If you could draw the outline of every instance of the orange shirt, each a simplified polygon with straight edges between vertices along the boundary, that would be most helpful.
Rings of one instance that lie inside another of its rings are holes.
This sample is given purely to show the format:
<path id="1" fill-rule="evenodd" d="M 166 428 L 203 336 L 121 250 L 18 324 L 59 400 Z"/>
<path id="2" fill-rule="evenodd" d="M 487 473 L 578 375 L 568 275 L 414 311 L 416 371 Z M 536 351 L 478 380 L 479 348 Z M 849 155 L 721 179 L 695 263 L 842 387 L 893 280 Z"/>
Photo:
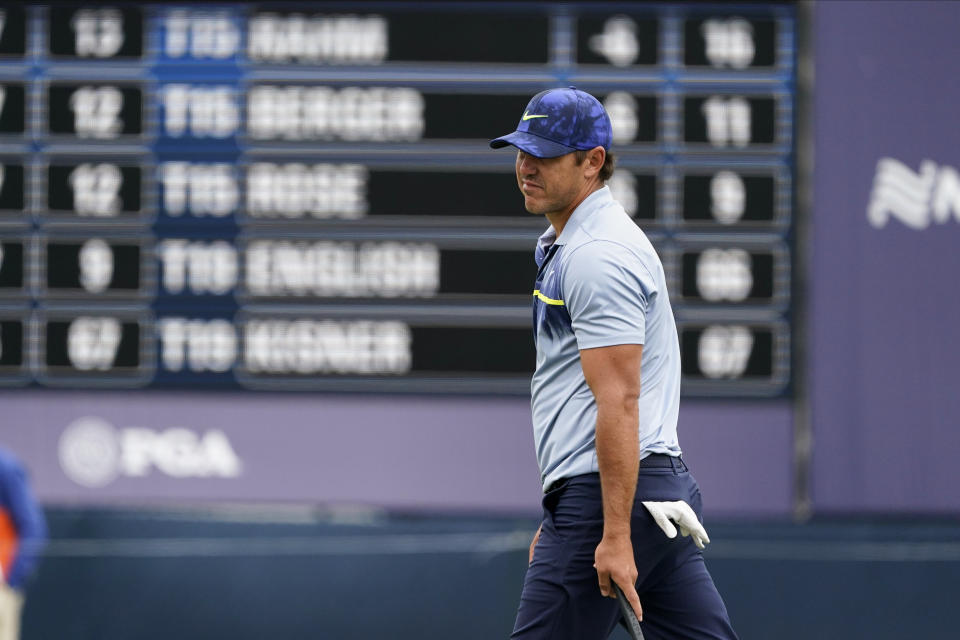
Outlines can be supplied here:
<path id="1" fill-rule="evenodd" d="M 14 560 L 18 544 L 18 535 L 13 523 L 8 513 L 0 507 L 0 572 L 0 577 L 6 578 L 10 571 Z"/>

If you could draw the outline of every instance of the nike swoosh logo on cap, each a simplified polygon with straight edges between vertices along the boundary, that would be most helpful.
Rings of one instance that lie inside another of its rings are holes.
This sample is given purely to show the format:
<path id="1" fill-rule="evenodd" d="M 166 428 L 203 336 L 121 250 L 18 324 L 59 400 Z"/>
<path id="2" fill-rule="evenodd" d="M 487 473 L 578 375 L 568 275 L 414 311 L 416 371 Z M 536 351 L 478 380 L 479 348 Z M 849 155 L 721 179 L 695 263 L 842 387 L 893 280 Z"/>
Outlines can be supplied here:
<path id="1" fill-rule="evenodd" d="M 522 121 L 526 121 L 535 118 L 546 118 L 549 116 L 547 115 L 531 115 L 527 112 L 526 111 L 522 117 Z"/>

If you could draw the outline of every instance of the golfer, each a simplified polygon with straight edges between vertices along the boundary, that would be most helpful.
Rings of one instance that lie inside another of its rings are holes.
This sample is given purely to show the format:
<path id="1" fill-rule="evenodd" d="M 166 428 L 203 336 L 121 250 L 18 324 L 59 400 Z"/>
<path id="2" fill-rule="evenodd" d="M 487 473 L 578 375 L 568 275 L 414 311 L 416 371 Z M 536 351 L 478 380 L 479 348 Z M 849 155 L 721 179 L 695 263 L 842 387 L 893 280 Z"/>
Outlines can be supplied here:
<path id="1" fill-rule="evenodd" d="M 682 460 L 677 434 L 681 368 L 678 337 L 661 261 L 645 234 L 629 217 L 605 184 L 613 172 L 610 119 L 600 101 L 585 92 L 572 87 L 543 91 L 531 99 L 515 131 L 490 142 L 492 148 L 516 147 L 516 180 L 529 213 L 545 216 L 550 225 L 538 240 L 535 256 L 539 271 L 532 291 L 536 365 L 532 381 L 532 409 L 535 445 L 544 492 L 543 519 L 530 547 L 530 558 L 512 639 L 589 640 L 608 637 L 621 617 L 610 581 L 617 582 L 638 614 L 646 639 L 736 639 L 727 612 L 704 563 L 700 549 L 707 539 L 701 524 L 701 499 L 697 483 Z M 677 538 L 674 524 L 685 535 Z"/>

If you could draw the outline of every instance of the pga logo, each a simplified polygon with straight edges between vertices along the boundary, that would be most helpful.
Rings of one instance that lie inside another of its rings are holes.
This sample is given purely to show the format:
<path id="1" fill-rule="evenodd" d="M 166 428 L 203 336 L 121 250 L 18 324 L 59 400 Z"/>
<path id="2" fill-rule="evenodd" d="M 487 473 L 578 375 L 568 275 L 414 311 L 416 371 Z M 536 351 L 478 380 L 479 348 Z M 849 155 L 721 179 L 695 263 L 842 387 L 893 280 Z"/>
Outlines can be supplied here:
<path id="1" fill-rule="evenodd" d="M 180 427 L 158 430 L 142 427 L 117 428 L 99 417 L 83 417 L 72 422 L 60 436 L 58 451 L 60 465 L 66 476 L 79 485 L 92 488 L 104 487 L 120 477 L 143 477 L 155 471 L 172 478 L 236 478 L 242 473 L 242 462 L 233 449 L 227 436 L 220 430 L 209 430 L 203 433 Z"/>

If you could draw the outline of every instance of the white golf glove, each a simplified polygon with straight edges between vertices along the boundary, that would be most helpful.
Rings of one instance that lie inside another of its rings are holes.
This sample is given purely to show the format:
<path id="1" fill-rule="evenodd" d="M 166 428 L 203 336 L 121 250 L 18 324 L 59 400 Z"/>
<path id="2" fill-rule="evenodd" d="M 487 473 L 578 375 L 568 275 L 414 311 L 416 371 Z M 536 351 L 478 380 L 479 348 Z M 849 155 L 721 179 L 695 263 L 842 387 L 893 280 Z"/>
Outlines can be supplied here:
<path id="1" fill-rule="evenodd" d="M 684 536 L 690 536 L 698 548 L 703 549 L 710 541 L 706 531 L 689 505 L 683 500 L 665 502 L 647 501 L 642 503 L 668 538 L 676 538 L 678 531 Z"/>

